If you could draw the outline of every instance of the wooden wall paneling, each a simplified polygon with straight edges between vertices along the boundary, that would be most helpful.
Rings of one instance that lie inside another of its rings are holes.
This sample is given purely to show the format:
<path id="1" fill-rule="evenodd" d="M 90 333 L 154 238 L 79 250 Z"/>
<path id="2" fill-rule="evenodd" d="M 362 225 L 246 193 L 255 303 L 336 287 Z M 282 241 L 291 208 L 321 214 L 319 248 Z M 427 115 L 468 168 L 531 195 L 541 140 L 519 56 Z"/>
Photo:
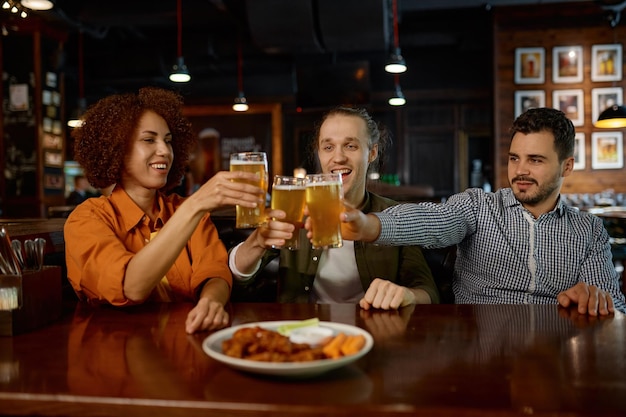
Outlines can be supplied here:
<path id="1" fill-rule="evenodd" d="M 437 196 L 448 196 L 456 191 L 458 184 L 458 170 L 456 169 L 458 157 L 456 136 L 459 116 L 455 106 L 450 104 L 411 106 L 405 110 L 406 129 L 407 141 L 405 145 L 405 152 L 407 156 L 405 163 L 408 171 L 410 184 L 426 184 L 432 186 Z"/>
<path id="2" fill-rule="evenodd" d="M 415 185 L 426 184 L 432 186 L 436 196 L 447 197 L 455 192 L 454 176 L 455 172 L 455 158 L 452 157 L 451 149 L 455 149 L 454 132 L 436 131 L 416 131 L 409 128 L 408 135 L 408 154 L 411 161 L 408 166 L 411 183 Z"/>

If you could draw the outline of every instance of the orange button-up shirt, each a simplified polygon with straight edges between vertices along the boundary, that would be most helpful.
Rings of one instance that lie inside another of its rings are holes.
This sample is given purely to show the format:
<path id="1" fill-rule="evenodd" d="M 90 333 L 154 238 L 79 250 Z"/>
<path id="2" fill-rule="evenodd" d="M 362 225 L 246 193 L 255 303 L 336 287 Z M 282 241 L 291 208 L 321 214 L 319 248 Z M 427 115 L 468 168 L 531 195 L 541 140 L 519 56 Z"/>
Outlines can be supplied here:
<path id="1" fill-rule="evenodd" d="M 148 217 L 131 199 L 121 187 L 116 187 L 109 197 L 92 198 L 77 206 L 68 217 L 64 227 L 67 272 L 68 278 L 79 299 L 119 306 L 134 304 L 124 296 L 123 285 L 127 265 L 135 254 L 149 243 L 151 234 Z M 225 280 L 230 287 L 232 283 L 232 276 L 228 267 L 227 251 L 218 236 L 218 232 L 207 213 L 202 219 L 184 248 L 166 275 L 174 300 L 196 300 L 202 285 L 208 279 L 216 278 Z M 157 227 L 164 225 L 183 202 L 182 198 L 174 194 L 167 196 L 159 193 L 157 198 L 161 209 L 156 222 Z M 167 301 L 159 298 L 157 291 L 153 291 L 149 300 Z"/>

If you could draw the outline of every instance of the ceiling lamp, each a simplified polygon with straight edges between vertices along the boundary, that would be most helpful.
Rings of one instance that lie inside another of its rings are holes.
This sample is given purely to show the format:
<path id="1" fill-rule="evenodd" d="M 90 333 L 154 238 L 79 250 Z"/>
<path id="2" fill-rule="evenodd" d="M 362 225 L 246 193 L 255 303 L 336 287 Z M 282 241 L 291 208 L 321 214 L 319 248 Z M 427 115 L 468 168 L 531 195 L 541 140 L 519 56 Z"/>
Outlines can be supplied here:
<path id="1" fill-rule="evenodd" d="M 168 78 L 173 82 L 182 83 L 190 81 L 191 77 L 187 68 L 184 62 L 184 57 L 178 55 L 176 64 L 174 64 L 172 72 Z"/>
<path id="2" fill-rule="evenodd" d="M 389 60 L 385 66 L 385 71 L 391 73 L 404 73 L 407 69 L 406 62 L 402 56 L 399 48 L 396 48 L 392 53 Z"/>
<path id="3" fill-rule="evenodd" d="M 177 0 L 177 52 L 178 54 L 176 64 L 174 64 L 172 71 L 169 78 L 172 82 L 190 82 L 191 77 L 187 68 L 184 62 L 184 58 L 182 54 L 182 0 Z"/>
<path id="4" fill-rule="evenodd" d="M 594 125 L 599 128 L 622 128 L 626 127 L 626 107 L 615 104 L 604 110 L 599 116 L 598 121 Z"/>
<path id="5" fill-rule="evenodd" d="M 602 128 L 622 128 L 626 127 L 626 107 L 616 104 L 614 104 L 602 111 L 594 125 L 595 127 Z M 611 26 L 613 29 L 614 43 L 617 43 L 615 28 L 615 26 L 619 23 L 622 11 L 626 5 L 626 2 L 622 2 L 613 6 L 601 6 L 606 10 L 610 11 L 609 17 Z"/>
<path id="6" fill-rule="evenodd" d="M 84 95 L 84 71 L 83 64 L 84 66 L 83 51 L 83 34 L 82 29 L 78 35 L 78 80 L 79 94 L 78 105 L 77 109 L 73 112 L 68 120 L 67 125 L 72 128 L 80 127 L 82 124 L 81 116 L 82 117 L 86 110 L 86 101 Z"/>
<path id="7" fill-rule="evenodd" d="M 249 107 L 243 91 L 243 79 L 242 68 L 243 64 L 242 55 L 242 48 L 241 35 L 238 42 L 237 64 L 238 74 L 238 95 L 235 99 L 232 107 L 234 111 L 241 112 L 248 111 Z"/>
<path id="8" fill-rule="evenodd" d="M 239 92 L 238 98 L 237 96 L 232 107 L 234 111 L 243 112 L 247 111 L 249 108 L 248 103 L 247 105 L 247 100 L 244 95 L 243 92 Z"/>
<path id="9" fill-rule="evenodd" d="M 52 1 L 48 0 L 21 0 L 21 4 L 25 7 L 32 10 L 41 11 L 49 10 L 53 8 L 54 7 L 54 3 Z"/>
<path id="10" fill-rule="evenodd" d="M 391 97 L 388 101 L 389 105 L 396 106 L 402 106 L 406 104 L 406 100 L 404 95 L 401 90 L 399 83 L 399 77 L 396 73 L 395 78 L 395 95 Z"/>
<path id="11" fill-rule="evenodd" d="M 385 71 L 396 74 L 405 72 L 407 69 L 406 63 L 404 59 L 401 54 L 401 51 L 399 45 L 398 17 L 397 4 L 397 0 L 392 0 L 393 16 L 393 28 L 394 48 L 392 52 L 389 60 L 385 67 Z"/>

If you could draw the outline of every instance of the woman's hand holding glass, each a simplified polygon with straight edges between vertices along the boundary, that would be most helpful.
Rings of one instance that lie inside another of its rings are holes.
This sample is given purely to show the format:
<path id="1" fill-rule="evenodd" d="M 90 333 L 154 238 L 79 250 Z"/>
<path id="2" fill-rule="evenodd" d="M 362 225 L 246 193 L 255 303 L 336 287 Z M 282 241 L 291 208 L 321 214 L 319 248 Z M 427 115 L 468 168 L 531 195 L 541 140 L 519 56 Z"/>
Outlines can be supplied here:
<path id="1" fill-rule="evenodd" d="M 253 208 L 259 206 L 264 207 L 265 197 L 265 192 L 263 189 L 245 182 L 235 182 L 235 180 L 246 181 L 253 181 L 257 176 L 253 173 L 240 171 L 236 172 L 222 171 L 215 174 L 211 179 L 206 182 L 195 192 L 188 199 L 194 201 L 200 205 L 201 210 L 209 212 L 219 208 L 237 205 Z"/>

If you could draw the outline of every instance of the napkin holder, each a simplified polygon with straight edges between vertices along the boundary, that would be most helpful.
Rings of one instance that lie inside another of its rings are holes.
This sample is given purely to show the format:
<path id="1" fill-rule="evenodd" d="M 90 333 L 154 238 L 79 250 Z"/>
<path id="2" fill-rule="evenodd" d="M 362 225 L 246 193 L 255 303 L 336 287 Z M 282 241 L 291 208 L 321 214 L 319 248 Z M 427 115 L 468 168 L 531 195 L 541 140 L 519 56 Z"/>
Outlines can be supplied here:
<path id="1" fill-rule="evenodd" d="M 30 331 L 48 324 L 58 319 L 62 311 L 62 290 L 61 267 L 57 266 L 43 266 L 41 270 L 36 271 L 26 270 L 22 273 L 21 307 L 13 310 L 0 310 L 0 336 L 12 336 Z"/>

